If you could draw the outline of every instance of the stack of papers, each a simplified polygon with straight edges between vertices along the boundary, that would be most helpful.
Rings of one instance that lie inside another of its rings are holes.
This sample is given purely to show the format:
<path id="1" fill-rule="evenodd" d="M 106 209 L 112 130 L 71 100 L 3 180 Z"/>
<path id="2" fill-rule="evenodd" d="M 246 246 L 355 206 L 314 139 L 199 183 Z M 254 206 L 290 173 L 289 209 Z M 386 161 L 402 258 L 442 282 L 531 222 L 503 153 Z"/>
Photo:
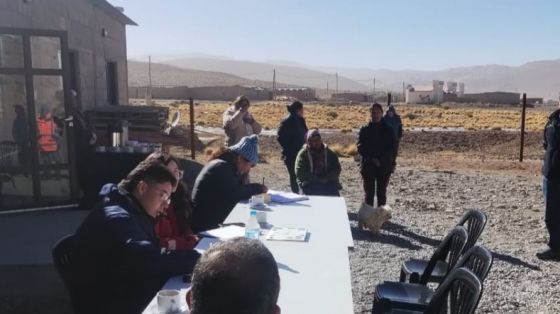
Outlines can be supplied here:
<path id="1" fill-rule="evenodd" d="M 273 190 L 269 190 L 268 192 L 271 196 L 271 201 L 277 203 L 288 203 L 300 201 L 309 199 L 310 198 L 304 195 L 301 195 L 290 192 L 277 191 Z"/>
<path id="2" fill-rule="evenodd" d="M 202 254 L 209 249 L 210 249 L 210 247 L 220 242 L 221 242 L 221 240 L 217 238 L 201 238 L 197 245 L 194 249 L 195 250 Z"/>
<path id="3" fill-rule="evenodd" d="M 243 227 L 238 226 L 234 225 L 230 225 L 230 226 L 208 230 L 200 233 L 201 236 L 206 237 L 217 238 L 223 240 L 225 240 L 238 237 L 244 237 L 245 235 L 245 228 Z"/>
<path id="4" fill-rule="evenodd" d="M 305 242 L 307 237 L 307 230 L 304 228 L 291 228 L 273 227 L 268 233 L 266 239 L 276 241 L 294 241 Z"/>

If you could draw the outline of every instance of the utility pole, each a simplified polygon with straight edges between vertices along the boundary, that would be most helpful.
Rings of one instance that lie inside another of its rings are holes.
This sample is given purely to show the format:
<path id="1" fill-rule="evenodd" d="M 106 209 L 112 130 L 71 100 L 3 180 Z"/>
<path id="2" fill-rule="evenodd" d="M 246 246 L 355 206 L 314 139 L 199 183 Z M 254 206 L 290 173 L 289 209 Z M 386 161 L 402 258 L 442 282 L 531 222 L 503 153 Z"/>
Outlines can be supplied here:
<path id="1" fill-rule="evenodd" d="M 525 124 L 526 110 L 527 104 L 526 97 L 526 93 L 523 93 L 522 104 L 521 128 L 520 150 L 519 161 L 519 162 L 523 162 L 524 140 L 525 136 Z"/>
<path id="2" fill-rule="evenodd" d="M 326 91 L 327 89 L 327 94 L 328 100 L 330 98 L 329 93 L 329 82 L 327 79 Z"/>
<path id="3" fill-rule="evenodd" d="M 272 97 L 274 101 L 275 92 L 276 88 L 276 73 L 275 69 L 273 69 L 273 73 L 272 90 Z"/>
<path id="4" fill-rule="evenodd" d="M 152 103 L 152 89 L 151 70 L 151 56 L 149 56 L 148 73 L 148 77 L 149 81 L 148 83 L 148 87 L 146 91 L 146 105 L 150 106 Z"/>
<path id="5" fill-rule="evenodd" d="M 376 98 L 376 80 L 374 76 L 373 81 L 373 101 L 375 104 Z"/>
<path id="6" fill-rule="evenodd" d="M 340 93 L 339 92 L 338 77 L 338 73 L 336 73 L 336 94 Z"/>

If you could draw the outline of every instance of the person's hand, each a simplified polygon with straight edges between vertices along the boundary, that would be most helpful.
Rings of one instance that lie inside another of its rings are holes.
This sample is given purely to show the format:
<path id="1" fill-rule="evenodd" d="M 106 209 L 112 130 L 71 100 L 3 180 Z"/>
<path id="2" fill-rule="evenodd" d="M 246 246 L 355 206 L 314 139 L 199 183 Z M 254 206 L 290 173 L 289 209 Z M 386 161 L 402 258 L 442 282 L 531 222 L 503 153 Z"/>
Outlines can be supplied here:
<path id="1" fill-rule="evenodd" d="M 89 142 L 90 145 L 94 145 L 97 141 L 97 138 L 96 133 L 92 132 L 91 135 Z"/>
<path id="2" fill-rule="evenodd" d="M 167 249 L 170 250 L 176 250 L 176 240 L 172 239 L 168 240 L 168 242 Z"/>
<path id="3" fill-rule="evenodd" d="M 371 158 L 371 162 L 377 167 L 380 167 L 381 165 L 380 161 L 376 158 Z"/>
<path id="4" fill-rule="evenodd" d="M 267 193 L 268 191 L 268 190 L 267 186 L 261 184 L 260 187 L 261 185 L 261 193 Z"/>

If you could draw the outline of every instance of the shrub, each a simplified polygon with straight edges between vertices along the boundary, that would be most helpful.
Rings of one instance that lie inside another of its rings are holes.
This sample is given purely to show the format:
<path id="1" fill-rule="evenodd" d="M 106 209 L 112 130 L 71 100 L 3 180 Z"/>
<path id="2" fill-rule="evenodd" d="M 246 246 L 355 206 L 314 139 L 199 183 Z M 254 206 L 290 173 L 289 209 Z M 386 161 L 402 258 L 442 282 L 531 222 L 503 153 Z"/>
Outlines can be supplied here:
<path id="1" fill-rule="evenodd" d="M 404 117 L 410 120 L 414 120 L 416 118 L 418 118 L 416 117 L 418 116 L 413 113 L 407 113 Z"/>
<path id="2" fill-rule="evenodd" d="M 327 114 L 327 116 L 333 119 L 336 119 L 338 117 L 338 113 L 334 111 L 329 111 Z"/>

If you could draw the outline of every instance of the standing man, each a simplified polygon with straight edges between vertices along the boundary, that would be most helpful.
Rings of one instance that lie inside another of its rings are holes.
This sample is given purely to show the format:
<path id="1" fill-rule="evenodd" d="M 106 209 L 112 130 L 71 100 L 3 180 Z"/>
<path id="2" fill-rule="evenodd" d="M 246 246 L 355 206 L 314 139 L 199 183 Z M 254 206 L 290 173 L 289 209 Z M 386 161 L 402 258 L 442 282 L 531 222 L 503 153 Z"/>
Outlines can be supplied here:
<path id="1" fill-rule="evenodd" d="M 278 129 L 278 136 L 277 140 L 282 148 L 282 160 L 284 161 L 290 177 L 290 185 L 293 193 L 299 193 L 299 189 L 295 172 L 295 164 L 297 155 L 305 142 L 305 137 L 308 130 L 305 122 L 303 105 L 300 101 L 296 101 L 286 107 L 290 115 L 281 122 L 281 123 Z"/>
<path id="2" fill-rule="evenodd" d="M 374 203 L 374 193 L 377 197 L 377 206 L 385 205 L 387 197 L 386 192 L 390 177 L 394 167 L 394 156 L 396 149 L 397 142 L 396 137 L 392 129 L 383 119 L 383 110 L 380 104 L 375 103 L 370 107 L 371 118 L 371 122 L 360 129 L 357 146 L 361 159 L 361 172 L 365 197 L 364 202 L 372 207 Z"/>
<path id="3" fill-rule="evenodd" d="M 59 152 L 59 147 L 58 140 L 60 137 L 60 131 L 57 126 L 51 111 L 48 107 L 48 105 L 42 105 L 40 108 L 40 115 L 37 119 L 38 145 L 41 166 L 54 165 L 61 163 Z M 54 170 L 55 179 L 60 179 L 60 172 L 59 168 Z M 45 173 L 49 173 L 48 169 Z"/>
<path id="4" fill-rule="evenodd" d="M 14 108 L 16 116 L 13 122 L 12 129 L 12 135 L 18 149 L 18 161 L 20 166 L 27 168 L 28 162 L 29 152 L 28 154 L 29 149 L 28 126 L 27 121 L 26 112 L 24 108 L 21 104 L 15 104 Z"/>
<path id="5" fill-rule="evenodd" d="M 546 151 L 544 156 L 544 160 L 542 169 L 543 179 L 543 189 L 545 200 L 545 222 L 549 235 L 548 249 L 542 252 L 537 253 L 536 256 L 542 260 L 555 260 L 560 261 L 560 109 L 556 109 L 549 117 L 544 129 L 544 140 L 543 144 Z"/>
<path id="6" fill-rule="evenodd" d="M 341 171 L 341 166 L 337 155 L 324 144 L 318 129 L 311 129 L 307 135 L 307 144 L 303 146 L 298 155 L 296 161 L 295 171 L 299 185 L 305 195 L 340 196 L 339 191 L 340 187 L 339 178 Z"/>
<path id="7" fill-rule="evenodd" d="M 226 146 L 228 147 L 237 144 L 243 137 L 255 134 L 257 135 L 261 133 L 262 127 L 249 112 L 250 103 L 246 96 L 243 95 L 236 98 L 232 105 L 223 113 L 223 126 L 226 136 Z"/>

